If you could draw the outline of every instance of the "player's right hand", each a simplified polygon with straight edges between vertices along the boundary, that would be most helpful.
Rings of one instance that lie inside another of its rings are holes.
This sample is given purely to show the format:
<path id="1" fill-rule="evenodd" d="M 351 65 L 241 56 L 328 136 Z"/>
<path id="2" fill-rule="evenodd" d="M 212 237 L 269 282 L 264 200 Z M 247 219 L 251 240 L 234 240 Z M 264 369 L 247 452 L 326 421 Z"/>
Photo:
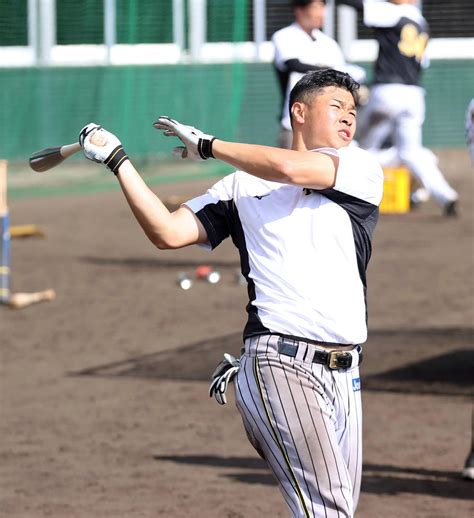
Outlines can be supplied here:
<path id="1" fill-rule="evenodd" d="M 113 134 L 94 123 L 88 123 L 81 131 L 79 135 L 79 142 L 83 149 L 85 155 L 87 159 L 100 163 L 104 163 L 116 175 L 120 166 L 128 158 L 119 139 Z"/>

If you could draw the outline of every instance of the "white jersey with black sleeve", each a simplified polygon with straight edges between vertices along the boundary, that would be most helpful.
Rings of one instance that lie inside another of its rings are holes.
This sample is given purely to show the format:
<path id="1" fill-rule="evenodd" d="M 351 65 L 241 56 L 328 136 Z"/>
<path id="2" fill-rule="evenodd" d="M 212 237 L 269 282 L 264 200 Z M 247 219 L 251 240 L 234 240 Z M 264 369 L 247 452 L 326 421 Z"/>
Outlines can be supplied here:
<path id="1" fill-rule="evenodd" d="M 318 29 L 314 29 L 309 35 L 298 23 L 294 22 L 290 25 L 279 30 L 273 34 L 272 39 L 274 50 L 274 66 L 278 73 L 284 99 L 282 109 L 281 124 L 286 130 L 291 130 L 291 125 L 289 109 L 289 94 L 296 83 L 305 73 L 318 67 L 330 67 L 351 74 L 356 81 L 361 82 L 366 78 L 364 68 L 346 63 L 342 50 L 336 41 Z M 302 68 L 309 67 L 301 71 L 290 70 L 287 63 L 293 60 L 298 60 Z"/>
<path id="2" fill-rule="evenodd" d="M 366 287 L 366 269 L 371 253 L 371 242 L 383 189 L 383 172 L 378 163 L 368 152 L 356 147 L 349 147 L 338 150 L 326 148 L 317 151 L 339 156 L 339 164 L 334 188 L 320 191 L 259 179 L 240 170 L 228 175 L 208 190 L 205 194 L 186 202 L 202 223 L 208 235 L 208 248 L 214 248 L 230 235 L 240 254 L 242 272 L 248 283 L 248 319 L 243 338 L 270 333 L 288 335 L 330 343 L 349 344 L 362 344 L 367 338 Z"/>

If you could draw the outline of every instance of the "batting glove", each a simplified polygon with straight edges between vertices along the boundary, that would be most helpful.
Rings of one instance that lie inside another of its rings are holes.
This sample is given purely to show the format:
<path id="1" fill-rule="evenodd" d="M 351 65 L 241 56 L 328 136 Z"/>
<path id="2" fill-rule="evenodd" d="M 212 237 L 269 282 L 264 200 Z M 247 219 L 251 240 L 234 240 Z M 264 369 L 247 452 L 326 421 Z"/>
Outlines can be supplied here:
<path id="1" fill-rule="evenodd" d="M 81 130 L 79 137 L 79 142 L 84 151 L 84 155 L 89 159 L 96 162 L 104 164 L 116 175 L 121 164 L 129 159 L 119 139 L 113 134 L 104 129 L 100 126 L 94 123 L 90 123 Z"/>
<path id="2" fill-rule="evenodd" d="M 238 372 L 240 368 L 240 360 L 225 352 L 223 361 L 219 363 L 212 375 L 212 382 L 209 389 L 209 395 L 210 397 L 214 396 L 218 403 L 224 406 L 227 402 L 225 393 L 229 384 Z"/>
<path id="3" fill-rule="evenodd" d="M 215 158 L 212 152 L 212 145 L 216 137 L 205 134 L 201 131 L 191 126 L 184 125 L 166 116 L 160 116 L 157 121 L 152 124 L 157 130 L 163 130 L 165 136 L 175 136 L 179 138 L 185 146 L 177 147 L 173 149 L 173 155 L 183 159 L 189 159 L 197 161 L 201 161 L 210 158 Z"/>

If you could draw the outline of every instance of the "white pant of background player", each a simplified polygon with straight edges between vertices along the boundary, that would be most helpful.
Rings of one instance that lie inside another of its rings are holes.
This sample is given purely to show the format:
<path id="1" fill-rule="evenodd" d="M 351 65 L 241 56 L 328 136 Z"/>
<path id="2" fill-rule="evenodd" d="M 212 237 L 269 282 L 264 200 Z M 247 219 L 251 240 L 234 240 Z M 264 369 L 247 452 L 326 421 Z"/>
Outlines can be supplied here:
<path id="1" fill-rule="evenodd" d="M 241 415 L 249 439 L 254 447 L 267 462 L 277 480 L 284 498 L 294 518 L 352 518 L 359 500 L 362 466 L 362 413 L 359 370 L 358 366 L 348 369 L 334 370 L 312 361 L 316 346 L 301 341 L 295 358 L 278 353 L 278 337 L 273 335 L 248 338 L 245 343 L 245 352 L 241 358 L 241 366 L 235 381 L 236 403 Z"/>
<path id="2" fill-rule="evenodd" d="M 384 143 L 389 137 L 394 145 L 388 153 L 379 153 L 382 166 L 391 166 L 393 161 L 406 165 L 422 185 L 441 207 L 445 207 L 451 202 L 457 200 L 458 196 L 448 183 L 437 165 L 438 160 L 434 154 L 422 145 L 422 128 L 425 116 L 425 91 L 420 87 L 411 85 L 395 84 L 379 84 L 372 87 L 368 104 L 361 112 L 358 122 L 358 141 L 362 148 L 376 153 L 381 149 Z"/>

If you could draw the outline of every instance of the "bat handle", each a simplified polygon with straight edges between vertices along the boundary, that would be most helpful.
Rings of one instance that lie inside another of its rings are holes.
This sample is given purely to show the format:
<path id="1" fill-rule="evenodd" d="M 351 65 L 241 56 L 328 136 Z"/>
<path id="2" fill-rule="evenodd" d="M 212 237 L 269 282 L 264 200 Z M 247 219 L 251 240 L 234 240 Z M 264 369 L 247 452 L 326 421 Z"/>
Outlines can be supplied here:
<path id="1" fill-rule="evenodd" d="M 75 153 L 81 150 L 81 147 L 79 143 L 77 143 L 79 142 L 71 144 L 65 145 L 60 148 L 60 154 L 61 154 L 63 158 L 67 158 L 74 154 Z"/>

